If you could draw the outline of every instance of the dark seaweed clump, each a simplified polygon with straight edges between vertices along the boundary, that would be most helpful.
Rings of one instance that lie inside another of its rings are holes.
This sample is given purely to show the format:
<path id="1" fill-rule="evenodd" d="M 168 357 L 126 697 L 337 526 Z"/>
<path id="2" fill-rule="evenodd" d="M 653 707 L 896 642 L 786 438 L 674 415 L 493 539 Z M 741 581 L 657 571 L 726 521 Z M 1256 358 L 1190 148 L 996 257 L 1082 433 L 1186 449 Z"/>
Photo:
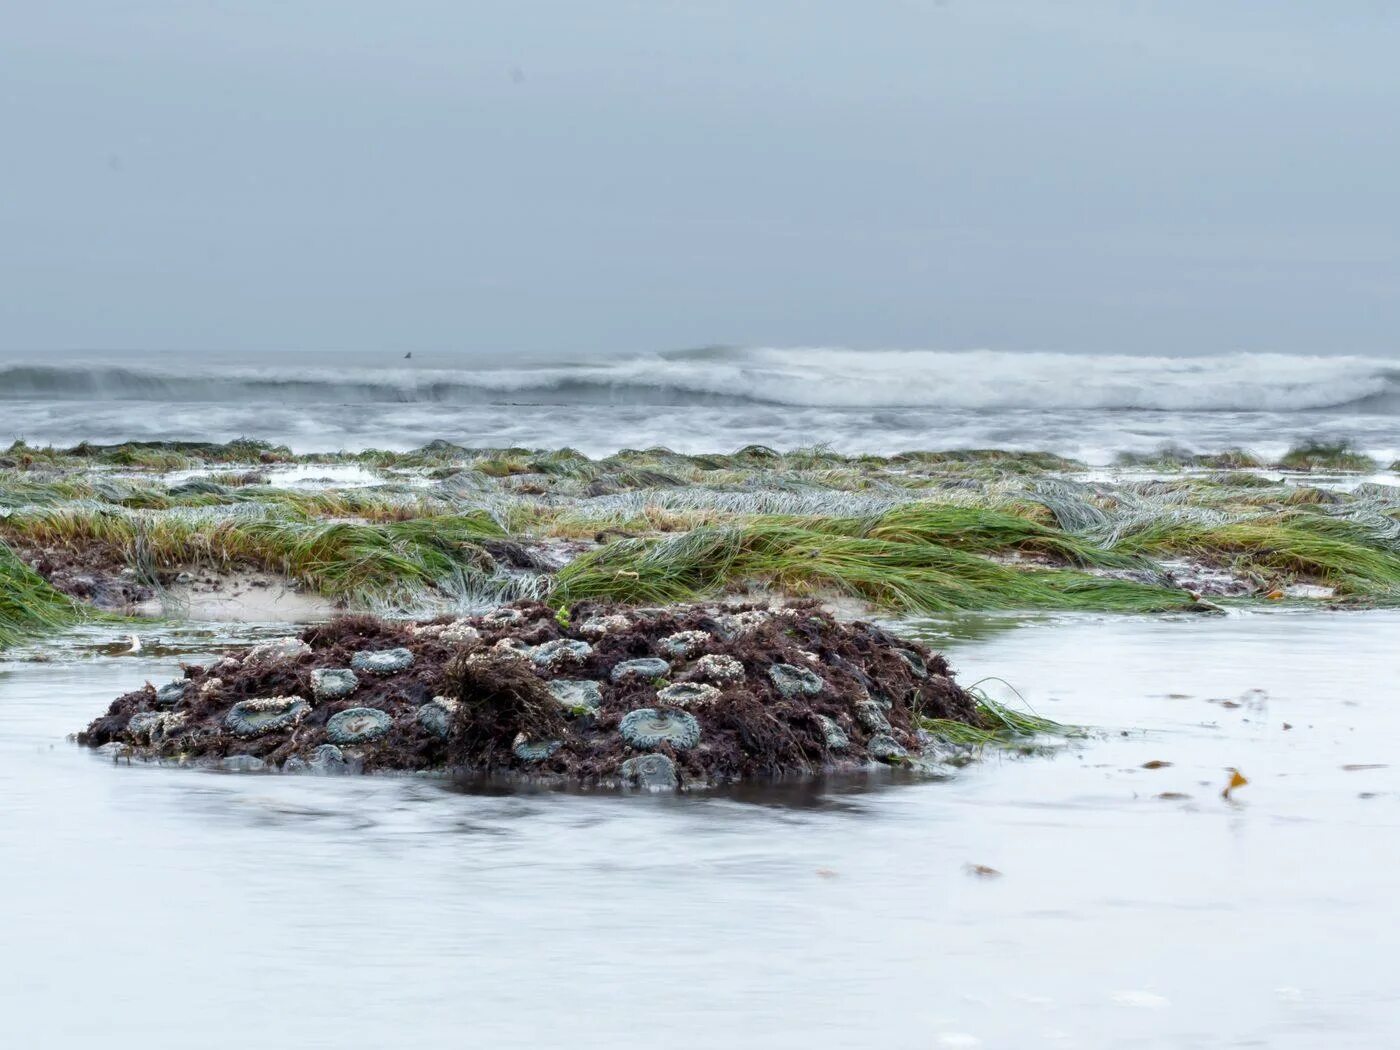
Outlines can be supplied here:
<path id="1" fill-rule="evenodd" d="M 810 601 L 775 609 L 747 606 L 692 605 L 650 609 L 583 603 L 562 616 L 543 604 L 524 602 L 485 616 L 412 624 L 351 615 L 305 629 L 300 646 L 236 652 L 208 666 L 186 666 L 184 692 L 173 706 L 162 704 L 151 684 L 120 697 L 78 737 L 82 744 L 164 761 L 275 769 L 316 770 L 326 744 L 339 744 L 345 769 L 520 775 L 580 785 L 667 782 L 638 771 L 673 768 L 681 787 L 858 768 L 877 762 L 900 765 L 916 761 L 925 747 L 921 718 L 979 724 L 973 698 L 954 682 L 944 657 L 865 622 L 841 624 Z M 316 699 L 311 674 L 350 667 L 357 654 L 403 648 L 414 661 L 396 674 L 361 675 L 353 692 Z M 252 736 L 229 731 L 228 716 L 234 706 L 268 698 L 301 698 L 309 708 Z M 537 646 L 573 639 L 564 664 L 534 658 Z M 619 663 L 656 659 L 657 675 L 611 674 Z M 668 638 L 689 631 L 683 652 Z M 161 712 L 160 733 L 151 732 L 151 712 Z M 578 703 L 581 688 L 599 702 Z"/>

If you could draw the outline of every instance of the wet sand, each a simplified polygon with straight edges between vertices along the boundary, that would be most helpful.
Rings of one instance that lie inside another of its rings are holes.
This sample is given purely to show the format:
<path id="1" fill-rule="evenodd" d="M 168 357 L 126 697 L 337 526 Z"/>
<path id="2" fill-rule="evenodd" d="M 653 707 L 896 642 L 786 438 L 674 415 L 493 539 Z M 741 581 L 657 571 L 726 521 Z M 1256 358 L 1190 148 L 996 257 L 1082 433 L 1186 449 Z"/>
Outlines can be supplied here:
<path id="1" fill-rule="evenodd" d="M 0 861 L 9 875 L 1 906 L 0 1010 L 32 1044 L 137 1047 L 276 1045 L 371 1047 L 394 1046 L 410 1023 L 419 1046 L 615 1046 L 648 1031 L 673 1046 L 868 1047 L 1378 1047 L 1400 1037 L 1389 961 L 1400 947 L 1392 874 L 1400 860 L 1400 803 L 1390 751 L 1400 735 L 1400 686 L 1389 674 L 1400 613 L 1263 612 L 1219 618 L 963 618 L 945 646 L 956 669 L 1013 681 L 1042 715 L 1102 727 L 1103 735 L 1052 756 L 991 758 L 938 783 L 757 790 L 696 799 L 464 794 L 421 780 L 223 775 L 192 770 L 113 766 L 63 739 L 136 676 L 162 682 L 175 673 L 178 655 L 111 657 L 82 652 L 47 663 L 0 662 Z M 1219 796 L 1233 765 L 1250 779 L 1228 802 Z M 195 625 L 162 633 L 169 644 L 193 638 Z"/>

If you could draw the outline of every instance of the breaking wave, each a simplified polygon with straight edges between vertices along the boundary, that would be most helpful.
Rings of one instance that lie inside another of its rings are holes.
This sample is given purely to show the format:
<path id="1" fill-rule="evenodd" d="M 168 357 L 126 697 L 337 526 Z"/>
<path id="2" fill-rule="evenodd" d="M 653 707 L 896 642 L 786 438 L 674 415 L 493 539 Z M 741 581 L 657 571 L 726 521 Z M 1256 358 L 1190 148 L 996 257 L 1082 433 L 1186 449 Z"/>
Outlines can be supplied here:
<path id="1" fill-rule="evenodd" d="M 1293 412 L 1336 408 L 1400 415 L 1400 365 L 1378 358 L 1239 353 L 1206 357 L 1154 357 L 1027 352 L 899 350 L 860 351 L 837 348 L 712 348 L 560 365 L 450 369 L 301 366 L 169 368 L 98 361 L 56 364 L 0 363 L 0 400 L 136 400 L 165 402 L 305 404 L 447 404 L 534 403 L 719 405 L 749 403 L 841 408 L 903 408 Z"/>

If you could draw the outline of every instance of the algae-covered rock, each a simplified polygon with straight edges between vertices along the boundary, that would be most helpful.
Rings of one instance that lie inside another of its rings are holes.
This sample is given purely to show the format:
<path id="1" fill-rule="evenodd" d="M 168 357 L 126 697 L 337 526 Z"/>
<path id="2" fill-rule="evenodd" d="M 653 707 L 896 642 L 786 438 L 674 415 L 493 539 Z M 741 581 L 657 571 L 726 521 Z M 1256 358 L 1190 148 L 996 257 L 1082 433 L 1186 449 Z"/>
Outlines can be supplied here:
<path id="1" fill-rule="evenodd" d="M 701 731 L 698 721 L 689 713 L 678 711 L 661 711 L 650 708 L 642 708 L 631 711 L 623 717 L 619 725 L 619 731 L 626 742 L 633 747 L 640 749 L 650 749 L 666 744 L 680 751 L 693 747 L 699 742 Z"/>
<path id="2" fill-rule="evenodd" d="M 252 758 L 288 772 L 414 771 L 519 776 L 576 784 L 712 785 L 750 778 L 864 770 L 875 760 L 909 766 L 923 718 L 977 724 L 975 701 L 953 681 L 943 658 L 870 623 L 845 624 L 816 615 L 812 602 L 782 612 L 694 604 L 641 611 L 581 602 L 564 617 L 539 602 L 521 602 L 510 614 L 413 625 L 358 615 L 308 627 L 301 646 L 279 646 L 276 654 L 253 661 L 246 650 L 209 667 L 185 665 L 183 700 L 166 707 L 149 685 L 122 695 L 78 737 L 81 743 L 132 759 L 160 758 L 218 768 L 225 757 L 241 768 Z M 582 642 L 570 622 L 612 617 L 624 622 L 595 642 Z M 722 616 L 738 616 L 746 629 L 726 639 L 714 626 Z M 449 644 L 443 634 L 454 625 L 459 633 L 471 644 Z M 917 663 L 893 651 L 908 648 L 929 671 L 920 678 Z"/>
<path id="3" fill-rule="evenodd" d="M 266 733 L 284 730 L 295 726 L 311 708 L 310 704 L 302 698 L 293 696 L 279 696 L 245 700 L 236 703 L 229 709 L 225 718 L 225 726 L 234 735 L 242 737 L 254 737 Z"/>
<path id="4" fill-rule="evenodd" d="M 615 665 L 610 674 L 611 681 L 619 683 L 632 679 L 651 680 L 668 676 L 671 670 L 668 662 L 658 658 L 641 658 L 624 661 Z"/>
<path id="5" fill-rule="evenodd" d="M 407 670 L 413 666 L 415 659 L 414 653 L 407 648 L 399 647 L 386 650 L 373 651 L 365 650 L 355 653 L 351 660 L 351 668 L 356 671 L 383 676 L 399 673 Z"/>
<path id="6" fill-rule="evenodd" d="M 352 670 L 344 668 L 313 669 L 311 676 L 313 695 L 317 700 L 327 700 L 340 699 L 353 693 L 359 686 L 359 678 Z"/>
<path id="7" fill-rule="evenodd" d="M 356 707 L 339 712 L 331 717 L 326 724 L 326 737 L 334 743 L 342 745 L 362 743 L 374 740 L 386 734 L 392 726 L 393 718 L 387 713 L 376 708 Z"/>

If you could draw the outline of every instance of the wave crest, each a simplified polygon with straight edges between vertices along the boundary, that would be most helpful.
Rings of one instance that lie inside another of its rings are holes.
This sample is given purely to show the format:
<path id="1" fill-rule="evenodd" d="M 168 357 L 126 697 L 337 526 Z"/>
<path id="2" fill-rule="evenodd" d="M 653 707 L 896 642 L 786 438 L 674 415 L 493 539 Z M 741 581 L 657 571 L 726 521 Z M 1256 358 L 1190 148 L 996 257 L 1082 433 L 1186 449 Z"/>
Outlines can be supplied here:
<path id="1" fill-rule="evenodd" d="M 1400 415 L 1400 367 L 1376 358 L 1237 353 L 1207 357 L 1149 357 L 1028 352 L 896 350 L 858 351 L 840 348 L 709 348 L 702 350 L 543 367 L 455 369 L 284 367 L 209 367 L 178 370 L 104 362 L 0 365 L 0 400 L 138 400 L 159 402 L 382 403 L 478 404 L 505 401 L 547 403 L 712 404 L 754 402 L 812 407 L 871 408 L 1217 411 L 1295 411 L 1350 408 Z"/>

